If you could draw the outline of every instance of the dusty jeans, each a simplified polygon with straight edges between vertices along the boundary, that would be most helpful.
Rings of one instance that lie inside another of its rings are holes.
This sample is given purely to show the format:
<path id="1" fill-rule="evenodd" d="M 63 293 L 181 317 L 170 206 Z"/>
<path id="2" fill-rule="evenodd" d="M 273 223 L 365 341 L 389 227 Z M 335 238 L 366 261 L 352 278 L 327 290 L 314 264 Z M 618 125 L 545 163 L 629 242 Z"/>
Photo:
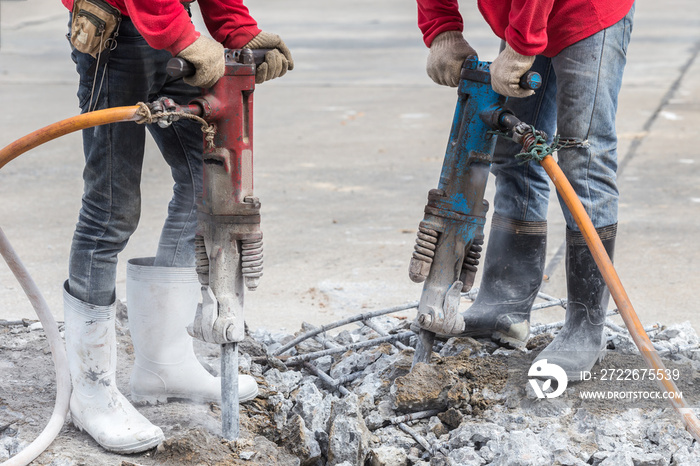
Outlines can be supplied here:
<path id="1" fill-rule="evenodd" d="M 510 98 L 507 105 L 519 118 L 552 136 L 556 133 L 565 139 L 580 143 L 579 147 L 561 149 L 558 153 L 558 162 L 583 204 L 595 227 L 599 228 L 617 223 L 618 203 L 618 191 L 616 182 L 617 160 L 617 140 L 615 126 L 617 104 L 632 26 L 634 5 L 629 13 L 616 24 L 566 48 L 553 58 L 537 56 L 533 68 L 543 77 L 543 85 L 534 95 L 523 99 Z M 496 192 L 493 211 L 506 218 L 527 221 L 544 221 L 547 217 L 549 194 L 548 177 L 538 162 L 523 163 L 513 157 L 522 148 L 501 138 L 496 147 L 492 172 L 496 177 Z M 561 199 L 560 203 L 569 229 L 577 231 L 578 227 Z"/>
<path id="2" fill-rule="evenodd" d="M 194 266 L 194 235 L 196 227 L 196 194 L 202 191 L 202 134 L 197 123 L 190 121 L 179 121 L 164 129 L 154 124 L 145 126 L 131 122 L 117 123 L 83 130 L 83 143 L 85 156 L 84 189 L 82 204 L 71 247 L 69 267 L 69 288 L 71 295 L 85 302 L 96 305 L 108 305 L 114 302 L 117 256 L 124 248 L 138 224 L 141 208 L 140 188 L 146 129 L 150 132 L 170 168 L 174 183 L 173 196 L 168 207 L 168 214 L 160 236 L 155 266 Z M 151 102 L 164 95 L 183 105 L 200 94 L 200 90 L 168 76 L 165 71 L 167 61 L 172 57 L 169 52 L 151 48 L 127 17 L 123 19 L 117 38 L 117 47 L 111 53 L 107 64 L 96 68 L 96 80 L 91 68 L 95 61 L 92 56 L 75 51 L 71 54 L 81 79 L 77 96 L 82 111 L 134 105 L 140 102 Z"/>

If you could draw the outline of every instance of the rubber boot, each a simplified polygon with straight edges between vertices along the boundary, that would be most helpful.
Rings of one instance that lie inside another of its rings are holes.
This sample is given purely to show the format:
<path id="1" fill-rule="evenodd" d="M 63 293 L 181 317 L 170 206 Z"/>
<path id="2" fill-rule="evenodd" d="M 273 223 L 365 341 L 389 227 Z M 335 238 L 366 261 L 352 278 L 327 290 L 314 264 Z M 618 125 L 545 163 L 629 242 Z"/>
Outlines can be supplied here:
<path id="1" fill-rule="evenodd" d="M 135 358 L 134 366 L 131 376 L 131 394 L 134 402 L 149 403 L 166 402 L 169 398 L 190 400 L 197 402 L 221 402 L 221 379 L 210 374 L 199 362 L 194 351 L 192 338 L 185 328 L 193 321 L 200 293 L 200 284 L 194 267 L 153 267 L 154 258 L 130 259 L 127 266 L 127 311 Z M 257 397 L 258 387 L 253 376 L 240 374 L 238 381 L 240 403 Z"/>
<path id="2" fill-rule="evenodd" d="M 490 231 L 480 288 L 472 306 L 463 313 L 465 324 L 464 336 L 489 337 L 513 347 L 522 347 L 529 337 L 531 309 L 542 282 L 546 251 L 547 222 L 530 222 L 513 220 L 494 214 Z"/>
<path id="3" fill-rule="evenodd" d="M 64 286 L 64 311 L 66 348 L 73 388 L 70 401 L 71 418 L 76 427 L 85 431 L 106 450 L 121 453 L 135 453 L 154 448 L 163 441 L 164 435 L 160 428 L 152 424 L 133 407 L 117 388 L 115 379 L 117 359 L 115 321 L 116 306 L 95 306 L 81 301 L 69 294 L 67 280 Z"/>
<path id="4" fill-rule="evenodd" d="M 608 289 L 588 247 L 581 233 L 566 229 L 566 247 L 567 305 L 564 325 L 551 343 L 537 356 L 536 360 L 546 359 L 548 363 L 560 366 L 566 373 L 569 381 L 577 381 L 581 379 L 581 372 L 590 370 L 596 362 L 603 358 L 606 344 L 604 336 L 604 327 L 609 299 Z M 617 228 L 616 224 L 596 229 L 608 254 L 612 260 Z"/>

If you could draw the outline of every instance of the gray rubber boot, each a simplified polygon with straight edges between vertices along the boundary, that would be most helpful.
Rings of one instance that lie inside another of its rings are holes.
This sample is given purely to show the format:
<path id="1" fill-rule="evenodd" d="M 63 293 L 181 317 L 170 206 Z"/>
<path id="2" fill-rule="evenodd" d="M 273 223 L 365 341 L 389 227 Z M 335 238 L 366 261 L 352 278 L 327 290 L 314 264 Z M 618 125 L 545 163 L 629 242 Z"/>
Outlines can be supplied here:
<path id="1" fill-rule="evenodd" d="M 581 379 L 581 372 L 590 370 L 604 355 L 605 346 L 604 331 L 609 295 L 607 287 L 588 247 L 581 233 L 566 229 L 566 270 L 568 295 L 565 324 L 550 344 L 537 356 L 536 361 L 546 359 L 548 363 L 560 366 L 566 373 L 569 381 L 577 381 Z M 609 226 L 596 229 L 608 254 L 612 260 L 617 228 L 617 223 Z"/>
<path id="2" fill-rule="evenodd" d="M 530 312 L 542 282 L 546 251 L 547 222 L 530 222 L 513 220 L 493 214 L 480 288 L 474 304 L 463 313 L 466 327 L 463 335 L 477 337 L 489 337 L 511 346 L 520 347 L 528 340 L 530 329 Z"/>

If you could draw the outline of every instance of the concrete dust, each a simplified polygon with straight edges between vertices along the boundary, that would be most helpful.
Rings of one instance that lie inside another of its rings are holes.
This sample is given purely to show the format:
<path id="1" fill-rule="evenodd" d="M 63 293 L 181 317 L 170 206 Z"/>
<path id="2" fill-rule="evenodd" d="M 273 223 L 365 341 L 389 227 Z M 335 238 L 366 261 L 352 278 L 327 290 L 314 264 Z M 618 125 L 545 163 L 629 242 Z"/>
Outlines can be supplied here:
<path id="1" fill-rule="evenodd" d="M 241 406 L 241 437 L 236 443 L 221 439 L 220 407 L 213 403 L 205 405 L 177 401 L 155 406 L 138 406 L 139 411 L 152 422 L 163 429 L 166 439 L 158 448 L 142 454 L 120 455 L 107 452 L 94 442 L 90 436 L 76 428 L 68 420 L 55 442 L 32 464 L 39 465 L 59 464 L 74 465 L 208 465 L 262 465 L 295 464 L 295 459 L 263 435 L 275 432 L 264 406 L 264 400 L 258 399 Z M 47 422 L 53 408 L 55 395 L 55 374 L 48 343 L 41 329 L 32 329 L 28 326 L 0 326 L 0 439 L 14 439 L 17 445 L 23 446 L 37 437 Z M 133 348 L 128 331 L 117 323 L 118 362 L 117 385 L 128 398 L 130 369 L 133 364 Z M 219 348 L 197 343 L 197 350 L 206 366 L 214 367 Z M 0 462 L 5 459 L 0 452 Z"/>

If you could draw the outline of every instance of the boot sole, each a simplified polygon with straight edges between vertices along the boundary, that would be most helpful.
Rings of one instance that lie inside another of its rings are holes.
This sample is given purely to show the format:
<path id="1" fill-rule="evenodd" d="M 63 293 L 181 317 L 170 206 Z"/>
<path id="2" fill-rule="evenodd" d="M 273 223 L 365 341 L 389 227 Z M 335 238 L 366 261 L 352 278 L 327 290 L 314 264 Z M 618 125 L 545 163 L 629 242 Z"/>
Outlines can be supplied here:
<path id="1" fill-rule="evenodd" d="M 151 405 L 164 404 L 171 400 L 183 400 L 198 403 L 220 403 L 221 399 L 213 399 L 205 397 L 197 397 L 190 394 L 182 393 L 172 393 L 153 395 L 154 394 L 146 395 L 131 392 L 131 399 L 134 404 L 145 405 Z M 260 394 L 257 385 L 255 391 L 242 397 L 239 397 L 239 403 L 244 403 L 254 399 Z"/>
<path id="2" fill-rule="evenodd" d="M 117 446 L 105 444 L 100 442 L 92 436 L 89 431 L 87 431 L 76 417 L 71 414 L 71 420 L 73 424 L 79 431 L 87 433 L 97 443 L 106 450 L 117 453 L 129 454 L 143 452 L 155 448 L 165 440 L 164 435 L 157 436 L 157 437 L 130 444 Z"/>
<path id="3" fill-rule="evenodd" d="M 458 334 L 443 334 L 439 332 L 434 332 L 436 336 L 446 339 L 463 337 L 480 338 L 489 338 L 502 344 L 510 348 L 517 349 L 521 349 L 525 347 L 527 340 L 522 340 L 508 336 L 499 331 L 493 330 L 483 331 L 476 330 L 472 331 L 465 331 Z M 411 330 L 417 333 L 421 328 L 416 325 L 415 329 L 412 324 Z"/>
<path id="4" fill-rule="evenodd" d="M 507 335 L 498 330 L 478 331 L 468 331 L 456 336 L 465 336 L 475 338 L 489 338 L 513 349 L 521 349 L 525 347 L 527 340 L 521 340 Z"/>
<path id="5" fill-rule="evenodd" d="M 443 334 L 439 332 L 434 332 L 436 336 L 447 339 L 452 338 L 466 337 L 477 338 L 489 338 L 513 349 L 521 349 L 525 347 L 527 340 L 521 340 L 517 338 L 511 337 L 497 330 L 467 330 L 457 334 Z M 422 328 L 415 322 L 410 325 L 410 330 L 417 334 Z"/>
<path id="6" fill-rule="evenodd" d="M 519 339 L 508 336 L 496 330 L 491 336 L 492 339 L 501 343 L 514 349 L 521 349 L 525 347 L 527 340 L 524 341 Z"/>

